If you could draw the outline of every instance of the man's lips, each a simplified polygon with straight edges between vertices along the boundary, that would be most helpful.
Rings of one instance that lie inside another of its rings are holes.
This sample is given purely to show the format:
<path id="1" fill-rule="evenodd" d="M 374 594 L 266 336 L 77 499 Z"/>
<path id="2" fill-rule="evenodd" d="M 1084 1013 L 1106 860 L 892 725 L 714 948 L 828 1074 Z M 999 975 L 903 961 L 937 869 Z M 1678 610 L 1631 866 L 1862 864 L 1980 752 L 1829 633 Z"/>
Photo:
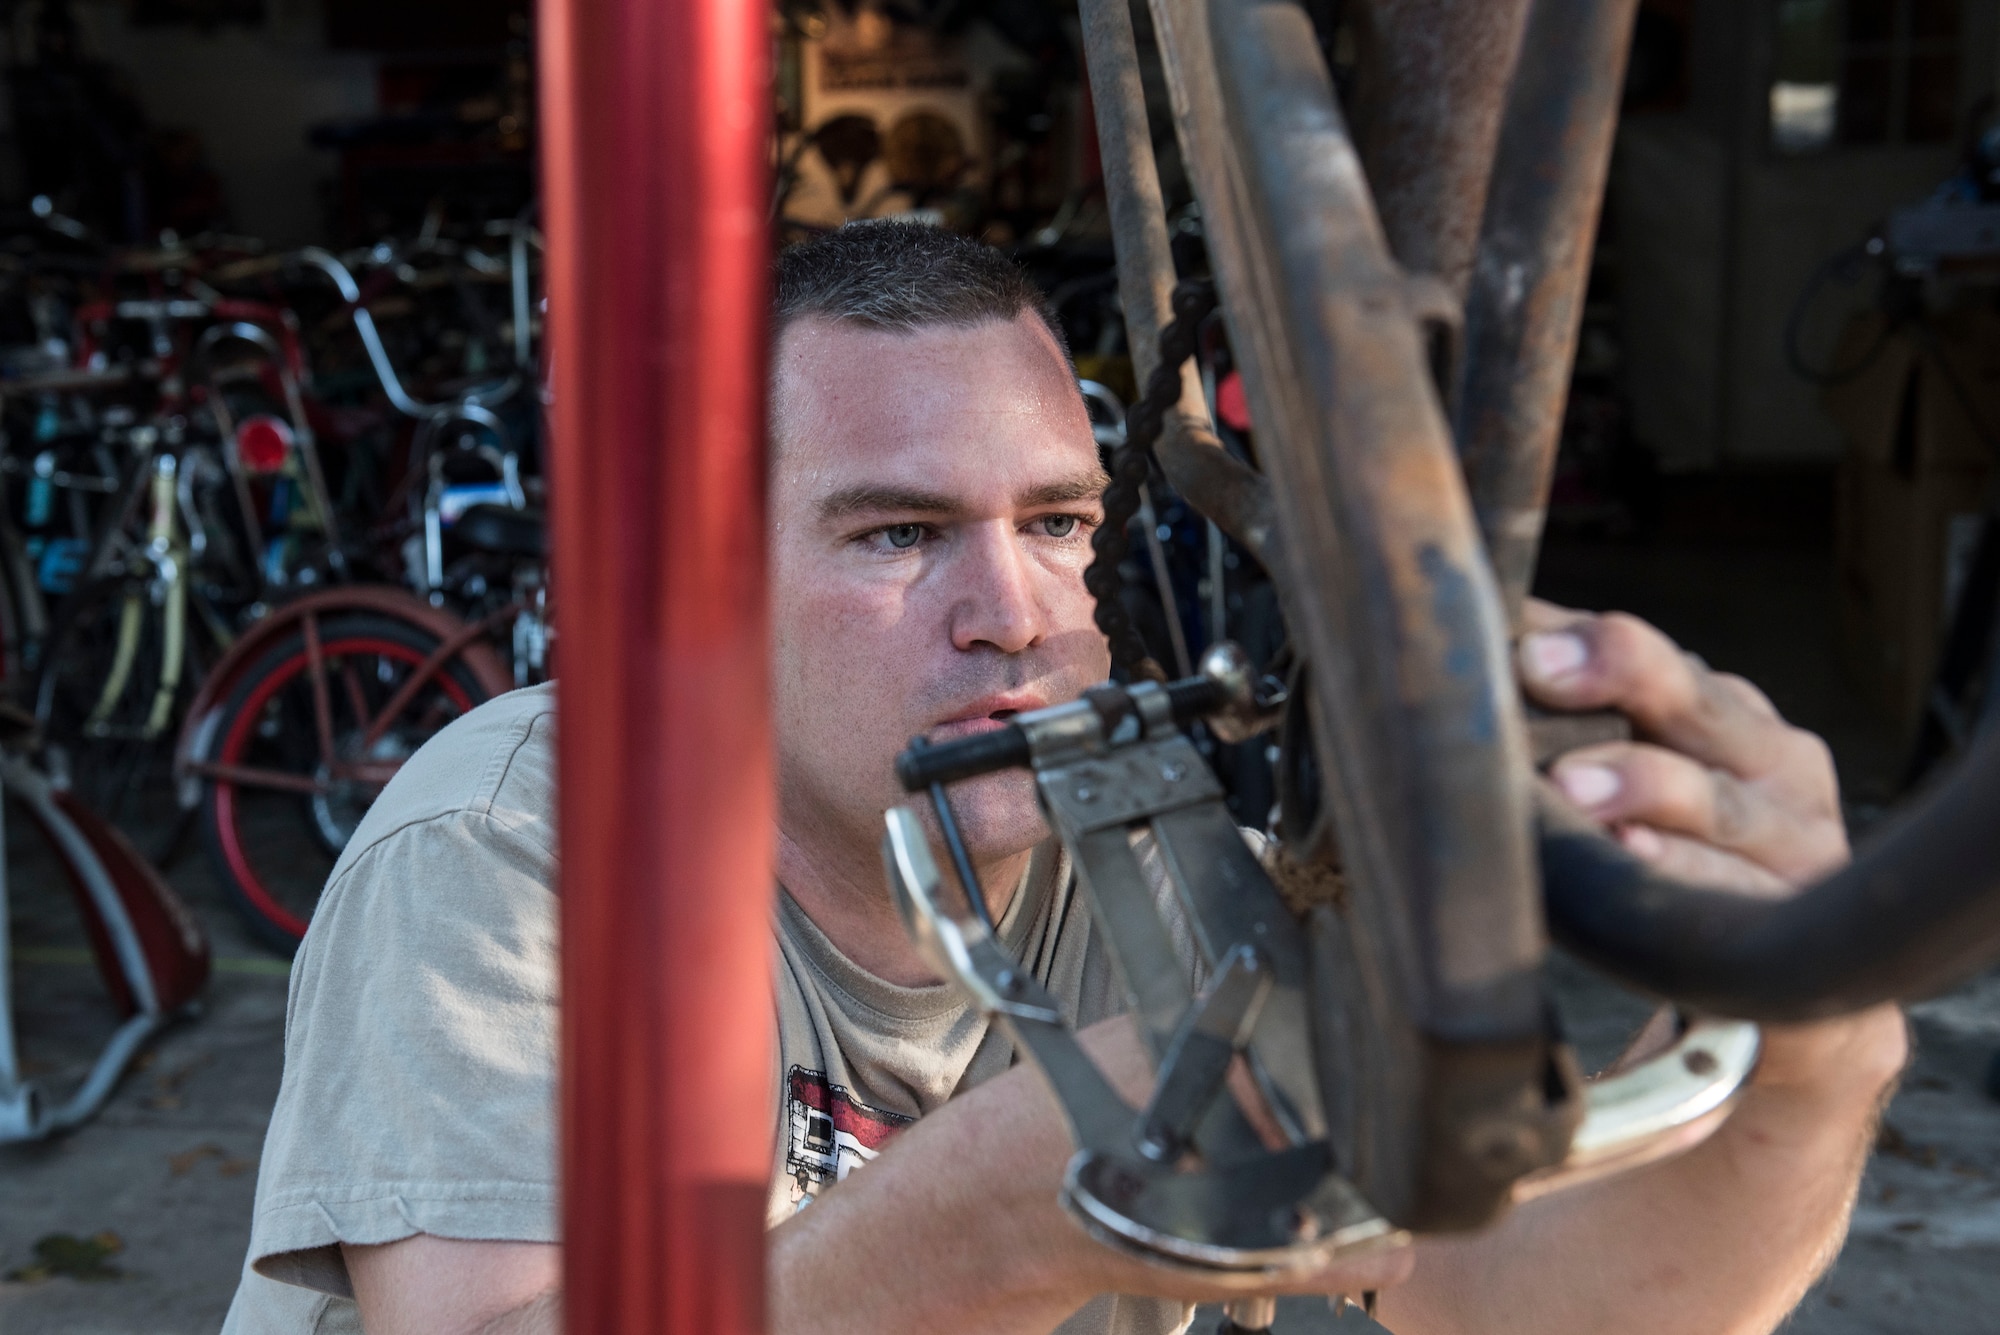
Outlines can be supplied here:
<path id="1" fill-rule="evenodd" d="M 1016 714 L 1043 707 L 1047 702 L 1037 694 L 1015 692 L 988 697 L 974 702 L 945 719 L 934 724 L 925 733 L 934 744 L 999 729 Z"/>

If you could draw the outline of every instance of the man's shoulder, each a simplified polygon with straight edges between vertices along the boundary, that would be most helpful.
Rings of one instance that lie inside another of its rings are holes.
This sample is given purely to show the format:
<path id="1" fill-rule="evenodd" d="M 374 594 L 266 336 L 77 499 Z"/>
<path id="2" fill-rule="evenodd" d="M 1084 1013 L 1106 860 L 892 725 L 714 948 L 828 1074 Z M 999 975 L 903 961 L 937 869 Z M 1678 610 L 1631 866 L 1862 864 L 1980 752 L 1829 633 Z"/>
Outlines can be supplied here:
<path id="1" fill-rule="evenodd" d="M 556 688 L 554 682 L 504 693 L 449 724 L 413 753 L 370 807 L 341 860 L 346 864 L 401 830 L 445 818 L 464 816 L 484 819 L 554 850 Z"/>

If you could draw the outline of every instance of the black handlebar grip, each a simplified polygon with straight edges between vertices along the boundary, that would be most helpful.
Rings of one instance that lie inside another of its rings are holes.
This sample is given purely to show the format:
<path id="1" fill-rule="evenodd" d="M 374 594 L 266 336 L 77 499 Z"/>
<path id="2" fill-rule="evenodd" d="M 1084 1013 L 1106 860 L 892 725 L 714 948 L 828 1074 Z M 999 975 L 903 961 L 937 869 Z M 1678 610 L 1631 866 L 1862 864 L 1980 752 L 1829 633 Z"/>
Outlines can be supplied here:
<path id="1" fill-rule="evenodd" d="M 1214 713 L 1226 703 L 1225 690 L 1221 683 L 1207 676 L 1194 676 L 1167 683 L 1165 687 L 1176 722 L 1185 725 L 1195 719 Z"/>
<path id="2" fill-rule="evenodd" d="M 914 743 L 896 758 L 897 777 L 907 792 L 922 792 L 935 783 L 947 783 L 1007 768 L 1025 767 L 1032 762 L 1027 736 L 1017 724 L 1009 723 L 1000 728 L 958 740 L 932 745 Z"/>

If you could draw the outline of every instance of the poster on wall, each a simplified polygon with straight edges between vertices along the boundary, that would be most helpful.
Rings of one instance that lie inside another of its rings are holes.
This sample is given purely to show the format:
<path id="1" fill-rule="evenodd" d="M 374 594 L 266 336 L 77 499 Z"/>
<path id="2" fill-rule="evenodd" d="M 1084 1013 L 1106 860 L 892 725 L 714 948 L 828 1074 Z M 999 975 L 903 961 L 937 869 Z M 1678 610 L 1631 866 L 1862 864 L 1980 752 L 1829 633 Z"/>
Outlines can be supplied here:
<path id="1" fill-rule="evenodd" d="M 800 133 L 786 149 L 790 172 L 783 216 L 789 221 L 812 227 L 833 226 L 850 219 L 916 214 L 948 224 L 975 211 L 985 183 L 985 147 L 979 112 L 979 77 L 962 38 L 904 22 L 866 4 L 850 13 L 836 8 L 816 17 L 801 51 Z"/>

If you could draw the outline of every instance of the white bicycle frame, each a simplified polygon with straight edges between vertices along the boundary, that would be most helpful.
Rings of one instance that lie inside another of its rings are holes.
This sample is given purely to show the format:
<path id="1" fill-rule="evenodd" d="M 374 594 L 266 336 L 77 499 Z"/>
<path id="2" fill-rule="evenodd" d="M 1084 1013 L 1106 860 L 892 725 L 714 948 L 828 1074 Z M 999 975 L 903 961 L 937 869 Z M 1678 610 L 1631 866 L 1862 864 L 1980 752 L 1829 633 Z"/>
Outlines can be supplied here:
<path id="1" fill-rule="evenodd" d="M 161 1004 L 135 927 L 105 865 L 75 821 L 57 804 L 49 780 L 17 755 L 0 756 L 0 792 L 19 799 L 33 811 L 55 845 L 56 852 L 69 864 L 106 930 L 121 975 L 137 1008 L 100 1050 L 82 1084 L 64 1101 L 52 1103 L 39 1083 L 22 1078 L 16 1046 L 10 972 L 11 958 L 8 918 L 8 887 L 4 857 L 0 857 L 0 1144 L 40 1139 L 88 1120 L 103 1106 L 119 1079 L 146 1041 L 178 1014 Z M 4 801 L 0 801 L 0 847 L 4 847 Z"/>

